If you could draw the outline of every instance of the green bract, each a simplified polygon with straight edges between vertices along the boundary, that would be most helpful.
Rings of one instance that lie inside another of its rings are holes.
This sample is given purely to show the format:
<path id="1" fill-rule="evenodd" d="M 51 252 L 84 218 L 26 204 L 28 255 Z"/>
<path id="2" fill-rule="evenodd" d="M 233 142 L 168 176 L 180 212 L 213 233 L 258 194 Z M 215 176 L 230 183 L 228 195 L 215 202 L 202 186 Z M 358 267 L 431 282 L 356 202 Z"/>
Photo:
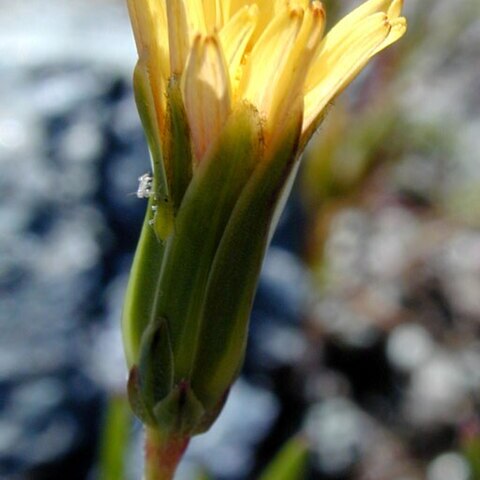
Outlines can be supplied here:
<path id="1" fill-rule="evenodd" d="M 262 122 L 257 111 L 245 101 L 230 114 L 219 136 L 200 163 L 193 167 L 189 130 L 178 86 L 171 82 L 167 102 L 167 130 L 161 139 L 155 118 L 148 108 L 149 103 L 141 74 L 136 74 L 135 85 L 137 101 L 151 151 L 154 176 L 153 189 L 129 281 L 123 317 L 124 344 L 130 369 L 129 396 L 133 410 L 146 424 L 166 432 L 189 436 L 206 430 L 219 414 L 243 361 L 250 311 L 265 251 L 267 247 L 279 201 L 295 165 L 301 126 L 301 111 L 291 115 L 289 127 L 274 145 L 265 146 Z"/>

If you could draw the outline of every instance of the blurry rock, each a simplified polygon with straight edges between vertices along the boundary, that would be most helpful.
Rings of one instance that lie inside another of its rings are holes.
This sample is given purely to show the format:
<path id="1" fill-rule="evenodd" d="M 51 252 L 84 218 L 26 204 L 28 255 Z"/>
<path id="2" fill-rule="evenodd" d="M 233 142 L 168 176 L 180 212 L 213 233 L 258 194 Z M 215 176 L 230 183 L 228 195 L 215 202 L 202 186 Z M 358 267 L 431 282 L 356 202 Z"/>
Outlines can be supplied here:
<path id="1" fill-rule="evenodd" d="M 55 221 L 44 242 L 41 243 L 41 250 L 35 258 L 33 267 L 36 275 L 53 279 L 71 277 L 93 270 L 99 261 L 101 253 L 101 246 L 97 237 L 101 234 L 103 226 L 100 212 L 94 208 L 85 207 L 74 210 L 68 214 L 63 215 Z"/>
<path id="2" fill-rule="evenodd" d="M 478 293 L 480 290 L 480 233 L 469 230 L 457 233 L 439 254 L 438 261 L 440 270 L 439 275 L 445 285 L 448 297 L 454 307 L 460 314 L 474 316 L 480 319 L 480 296 Z"/>
<path id="3" fill-rule="evenodd" d="M 360 284 L 363 280 L 365 271 L 363 246 L 365 237 L 370 227 L 367 214 L 358 209 L 346 209 L 335 217 L 330 226 L 330 230 L 325 247 L 325 254 L 326 264 L 328 271 L 328 285 L 333 289 L 340 287 L 345 288 L 352 288 Z"/>
<path id="4" fill-rule="evenodd" d="M 473 341 L 470 345 L 466 346 L 460 351 L 458 353 L 461 364 L 465 373 L 465 379 L 471 391 L 476 393 L 480 388 L 480 343 L 477 341 Z"/>
<path id="5" fill-rule="evenodd" d="M 0 463 L 0 475 L 6 475 L 6 473 L 2 467 L 3 463 L 8 459 L 15 455 L 12 449 L 12 445 L 17 445 L 20 440 L 22 436 L 22 432 L 21 428 L 15 420 L 15 419 L 2 418 L 0 421 L 0 457 L 2 460 Z"/>
<path id="6" fill-rule="evenodd" d="M 358 410 L 354 404 L 344 398 L 337 397 L 312 406 L 308 411 L 305 419 L 304 430 L 309 440 L 313 453 L 313 459 L 316 469 L 324 474 L 335 476 L 343 476 L 348 474 L 360 457 L 363 442 L 368 442 L 368 429 L 365 416 Z"/>
<path id="7" fill-rule="evenodd" d="M 278 317 L 279 321 L 297 324 L 311 302 L 313 295 L 311 281 L 306 267 L 296 256 L 284 249 L 272 246 L 267 253 L 262 269 L 259 286 L 254 305 L 255 311 L 260 311 Z"/>
<path id="8" fill-rule="evenodd" d="M 322 402 L 312 406 L 308 411 L 305 419 L 304 430 L 311 444 L 314 466 L 319 478 L 370 480 L 424 480 L 424 476 L 416 464 L 414 459 L 409 456 L 408 450 L 389 428 L 385 427 L 368 414 L 358 408 L 352 401 L 340 396 Z"/>
<path id="9" fill-rule="evenodd" d="M 288 251 L 277 246 L 272 246 L 267 253 L 263 266 L 251 316 L 251 326 L 247 348 L 246 370 L 251 373 L 262 371 L 268 372 L 283 366 L 292 365 L 300 361 L 306 350 L 306 339 L 300 325 L 301 320 L 305 316 L 313 297 L 311 279 L 304 264 L 294 255 Z"/>
<path id="10" fill-rule="evenodd" d="M 126 379 L 128 374 L 123 347 L 123 342 L 121 330 L 121 318 L 125 291 L 128 279 L 127 274 L 115 277 L 105 291 L 106 319 L 103 324 L 93 327 L 89 333 L 90 340 L 86 360 L 86 366 L 90 376 L 98 385 L 101 389 L 109 395 L 122 395 L 126 393 Z"/>
<path id="11" fill-rule="evenodd" d="M 58 137 L 55 154 L 56 158 L 64 164 L 64 168 L 68 171 L 75 171 L 78 175 L 85 171 L 89 174 L 89 178 L 83 180 L 78 177 L 75 183 L 81 183 L 85 190 L 81 198 L 92 194 L 99 188 L 98 179 L 94 176 L 97 169 L 97 164 L 103 153 L 105 146 L 105 139 L 102 130 L 102 126 L 94 111 L 79 115 L 71 120 L 62 135 Z M 61 185 L 74 186 L 74 182 L 69 182 L 67 177 Z"/>
<path id="12" fill-rule="evenodd" d="M 342 297 L 329 296 L 316 304 L 312 317 L 314 323 L 314 327 L 325 334 L 339 340 L 343 343 L 353 348 L 368 348 L 375 344 L 379 338 L 380 332 L 369 316 L 360 311 L 353 309 Z"/>
<path id="13" fill-rule="evenodd" d="M 429 465 L 427 469 L 427 480 L 471 480 L 471 474 L 469 465 L 466 459 L 458 453 L 453 452 L 449 452 L 441 455 L 434 459 Z"/>
<path id="14" fill-rule="evenodd" d="M 105 247 L 105 220 L 95 202 L 98 188 L 98 168 L 104 148 L 104 137 L 97 104 L 105 86 L 90 68 L 54 66 L 26 72 L 7 88 L 2 84 L 0 99 L 5 106 L 0 117 L 0 158 L 1 162 L 0 191 L 5 199 L 0 208 L 0 217 L 8 232 L 2 238 L 0 261 L 0 284 L 5 294 L 0 300 L 0 425 L 8 420 L 4 427 L 8 438 L 15 438 L 9 449 L 0 449 L 1 477 L 6 478 L 15 474 L 24 475 L 42 465 L 57 462 L 77 449 L 87 448 L 93 451 L 96 420 L 95 409 L 99 399 L 98 390 L 82 373 L 85 363 L 82 332 L 88 322 L 97 318 L 100 301 L 100 267 Z M 85 465 L 76 465 L 81 472 Z"/>
<path id="15" fill-rule="evenodd" d="M 274 232 L 272 240 L 272 245 L 286 250 L 298 255 L 304 254 L 306 222 L 306 214 L 298 189 L 294 188 L 289 197 L 286 205 L 280 216 L 278 224 Z"/>
<path id="16" fill-rule="evenodd" d="M 412 246 L 417 234 L 417 222 L 411 213 L 398 207 L 389 207 L 373 215 L 359 209 L 347 209 L 339 214 L 331 224 L 331 230 L 326 243 L 324 281 L 321 300 L 317 304 L 313 313 L 314 326 L 320 331 L 352 346 L 366 346 L 375 342 L 383 332 L 396 323 L 403 309 L 402 300 L 404 287 L 402 283 L 402 274 L 415 254 Z"/>
<path id="17" fill-rule="evenodd" d="M 68 452 L 77 444 L 80 439 L 80 425 L 73 415 L 69 413 L 64 412 L 52 417 L 47 417 L 43 423 L 34 429 L 29 430 L 28 434 L 24 434 L 21 441 L 17 443 L 16 448 L 18 457 L 29 466 L 45 464 L 59 458 Z"/>
<path id="18" fill-rule="evenodd" d="M 113 106 L 111 114 L 111 121 L 109 125 L 112 134 L 116 141 L 127 149 L 132 149 L 135 145 L 146 142 L 136 105 L 132 89 L 128 88 L 128 93 Z M 146 150 L 144 153 L 148 153 Z M 149 158 L 147 154 L 147 159 Z M 140 159 L 135 160 L 140 161 Z"/>
<path id="19" fill-rule="evenodd" d="M 7 111 L 2 111 L 2 115 L 0 118 L 0 158 L 4 158 L 8 155 L 15 154 L 27 150 L 29 143 L 33 141 L 29 136 L 33 134 L 35 139 L 36 131 L 30 132 L 29 129 L 29 122 L 27 122 L 25 118 L 22 119 L 18 112 L 14 113 L 11 113 Z"/>
<path id="20" fill-rule="evenodd" d="M 468 385 L 464 369 L 458 359 L 453 355 L 439 352 L 413 372 L 405 406 L 405 413 L 410 422 L 416 425 L 425 427 L 437 424 L 451 424 L 456 422 L 467 414 L 471 407 L 469 397 Z"/>
<path id="21" fill-rule="evenodd" d="M 267 372 L 289 366 L 298 365 L 305 356 L 307 349 L 307 341 L 302 331 L 298 328 L 283 325 L 274 317 L 267 320 L 263 314 L 261 319 L 258 318 L 259 314 L 253 314 L 252 321 L 259 323 L 256 327 L 248 349 L 249 355 L 253 358 L 247 365 L 254 373 L 265 369 Z"/>
<path id="22" fill-rule="evenodd" d="M 395 436 L 394 432 L 387 428 L 375 425 L 374 435 L 370 442 L 366 447 L 364 453 L 356 471 L 357 473 L 355 480 L 425 480 L 425 476 L 421 467 L 416 460 L 409 453 L 408 445 L 404 445 L 401 438 Z"/>
<path id="23" fill-rule="evenodd" d="M 429 156 L 423 153 L 413 153 L 405 156 L 395 167 L 394 175 L 397 188 L 412 199 L 412 197 L 418 202 L 427 203 L 432 201 L 438 193 L 440 187 L 444 169 L 442 164 Z"/>
<path id="24" fill-rule="evenodd" d="M 47 68 L 43 70 L 39 70 L 34 81 L 35 82 L 28 99 L 30 106 L 37 115 L 44 117 L 52 117 L 67 113 L 80 106 L 85 102 L 98 99 L 102 92 L 102 84 L 94 73 L 92 69 L 82 68 L 69 68 L 64 66 L 59 68 Z"/>
<path id="25" fill-rule="evenodd" d="M 435 346 L 433 340 L 427 330 L 420 325 L 411 323 L 398 325 L 390 334 L 387 343 L 387 356 L 391 364 L 397 369 L 403 372 L 409 373 L 414 371 L 427 361 L 433 353 Z"/>
<path id="26" fill-rule="evenodd" d="M 66 400 L 66 386 L 61 382 L 59 378 L 51 377 L 52 378 L 44 377 L 25 382 L 20 384 L 13 390 L 8 402 L 8 413 L 21 422 L 27 424 L 40 418 L 50 416 L 64 404 Z"/>
<path id="27" fill-rule="evenodd" d="M 405 209 L 389 207 L 384 209 L 376 215 L 373 224 L 373 230 L 370 234 L 367 253 L 367 265 L 369 273 L 374 275 L 383 279 L 398 277 L 409 263 L 411 256 L 415 251 L 413 248 L 418 228 L 418 222 L 413 215 Z"/>
<path id="28" fill-rule="evenodd" d="M 10 345 L 2 344 L 0 350 L 0 381 L 6 382 L 14 380 L 18 382 L 26 376 L 33 376 L 51 374 L 57 370 L 70 366 L 78 359 L 75 351 L 70 350 L 71 357 L 68 358 L 69 351 L 67 346 L 61 343 L 58 338 L 48 342 L 44 342 L 32 346 L 30 337 L 24 339 L 25 343 L 21 344 L 19 338 L 9 335 L 9 341 Z"/>
<path id="29" fill-rule="evenodd" d="M 325 399 L 351 395 L 351 387 L 347 377 L 334 370 L 323 370 L 317 373 L 312 373 L 307 379 L 305 383 L 305 396 L 309 403 L 316 403 Z"/>

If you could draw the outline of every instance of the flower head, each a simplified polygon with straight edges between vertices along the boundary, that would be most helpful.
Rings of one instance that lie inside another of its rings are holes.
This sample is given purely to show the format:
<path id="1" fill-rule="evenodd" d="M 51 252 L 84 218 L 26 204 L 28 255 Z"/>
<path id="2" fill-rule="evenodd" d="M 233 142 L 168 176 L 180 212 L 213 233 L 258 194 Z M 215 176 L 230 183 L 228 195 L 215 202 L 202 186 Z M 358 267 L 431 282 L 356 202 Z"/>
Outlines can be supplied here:
<path id="1" fill-rule="evenodd" d="M 294 176 L 301 150 L 323 116 L 326 105 L 347 86 L 372 56 L 402 36 L 407 25 L 401 14 L 402 0 L 368 0 L 324 35 L 325 10 L 318 0 L 128 0 L 139 56 L 134 78 L 136 100 L 151 152 L 154 176 L 143 177 L 138 196 L 148 197 L 149 206 L 130 277 L 123 317 L 124 343 L 130 369 L 129 396 L 136 414 L 152 427 L 187 436 L 206 430 L 215 420 L 240 369 L 244 355 L 250 311 L 265 251 Z"/>
<path id="2" fill-rule="evenodd" d="M 368 0 L 338 23 L 324 37 L 325 11 L 319 0 L 128 0 L 140 61 L 148 72 L 154 98 L 156 114 L 161 128 L 164 124 L 167 112 L 167 87 L 172 78 L 179 78 L 186 114 L 190 125 L 195 164 L 199 164 L 220 133 L 231 111 L 241 102 L 248 102 L 258 110 L 264 123 L 266 143 L 274 142 L 289 116 L 302 111 L 302 135 L 307 136 L 318 123 L 327 104 L 346 87 L 365 65 L 371 57 L 401 37 L 407 28 L 405 18 L 401 16 L 402 0 Z"/>

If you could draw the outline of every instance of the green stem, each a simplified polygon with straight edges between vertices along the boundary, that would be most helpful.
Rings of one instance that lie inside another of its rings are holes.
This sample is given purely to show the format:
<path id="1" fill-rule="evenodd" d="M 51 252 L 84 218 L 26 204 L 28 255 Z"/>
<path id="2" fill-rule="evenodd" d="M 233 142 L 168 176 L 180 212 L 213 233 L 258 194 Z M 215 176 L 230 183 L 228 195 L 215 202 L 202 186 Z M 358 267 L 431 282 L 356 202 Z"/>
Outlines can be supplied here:
<path id="1" fill-rule="evenodd" d="M 125 477 L 124 471 L 125 461 L 125 456 L 127 451 L 131 418 L 128 402 L 123 396 L 112 396 L 109 400 L 107 406 L 102 435 L 99 464 L 99 480 L 123 480 Z"/>
<path id="2" fill-rule="evenodd" d="M 178 465 L 189 443 L 189 437 L 167 436 L 153 429 L 147 427 L 145 431 L 145 476 L 144 480 L 172 480 Z"/>

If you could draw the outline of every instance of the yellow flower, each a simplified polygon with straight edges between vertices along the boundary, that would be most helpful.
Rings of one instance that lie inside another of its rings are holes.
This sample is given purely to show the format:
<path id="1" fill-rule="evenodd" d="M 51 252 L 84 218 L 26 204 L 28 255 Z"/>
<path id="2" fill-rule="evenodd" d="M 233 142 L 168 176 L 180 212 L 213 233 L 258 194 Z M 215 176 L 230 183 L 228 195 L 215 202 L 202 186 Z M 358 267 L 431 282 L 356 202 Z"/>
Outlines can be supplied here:
<path id="1" fill-rule="evenodd" d="M 180 82 L 184 105 L 190 128 L 194 155 L 194 167 L 201 162 L 209 148 L 218 137 L 232 110 L 240 103 L 248 102 L 258 110 L 263 121 L 267 147 L 282 135 L 282 128 L 292 112 L 303 111 L 302 130 L 303 140 L 311 134 L 321 120 L 324 109 L 355 77 L 373 56 L 401 37 L 406 29 L 406 20 L 401 15 L 403 0 L 368 0 L 343 19 L 324 36 L 325 12 L 321 2 L 305 0 L 128 0 L 139 56 L 139 64 L 149 78 L 160 132 L 164 131 L 167 112 L 167 86 L 173 77 Z"/>
<path id="2" fill-rule="evenodd" d="M 152 156 L 153 176 L 142 177 L 141 196 L 148 197 L 147 213 L 131 272 L 123 314 L 124 343 L 129 369 L 129 397 L 133 410 L 151 428 L 184 438 L 207 430 L 222 409 L 231 386 L 240 371 L 245 351 L 250 313 L 264 255 L 295 174 L 303 146 L 322 119 L 326 105 L 347 86 L 373 56 L 403 35 L 407 23 L 401 15 L 402 0 L 368 0 L 324 35 L 325 10 L 318 0 L 128 0 L 139 56 L 134 78 L 135 97 Z"/>

